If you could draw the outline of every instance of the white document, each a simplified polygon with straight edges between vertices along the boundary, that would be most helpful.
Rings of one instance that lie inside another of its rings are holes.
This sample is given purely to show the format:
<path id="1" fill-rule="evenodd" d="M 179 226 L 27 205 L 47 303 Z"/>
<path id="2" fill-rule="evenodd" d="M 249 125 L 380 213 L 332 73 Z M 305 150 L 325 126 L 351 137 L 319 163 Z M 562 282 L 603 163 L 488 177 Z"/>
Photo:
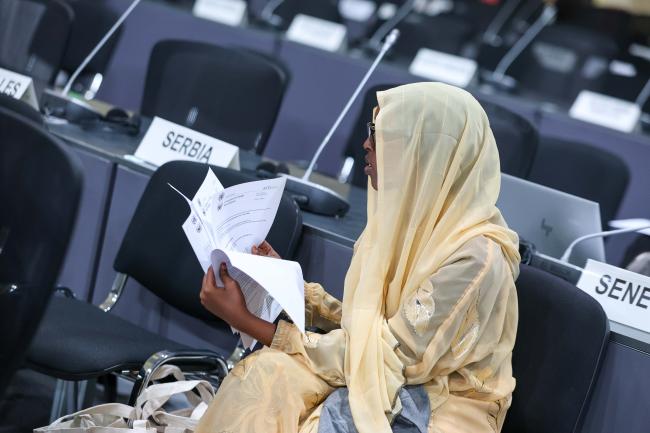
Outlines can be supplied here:
<path id="1" fill-rule="evenodd" d="M 209 168 L 207 176 L 191 201 L 170 184 L 170 186 L 185 198 L 190 208 L 190 214 L 182 227 L 204 271 L 212 265 L 218 285 L 222 284 L 218 271 L 221 263 L 226 263 L 229 275 L 240 284 L 249 311 L 266 321 L 273 322 L 283 309 L 303 333 L 305 324 L 303 276 L 300 265 L 292 261 L 257 256 L 250 253 L 253 246 L 262 243 L 266 237 L 275 218 L 287 179 L 281 178 L 250 182 L 225 188 Z M 246 348 L 252 348 L 256 342 L 251 336 L 240 334 Z"/>
<path id="2" fill-rule="evenodd" d="M 156 166 L 160 165 L 173 160 L 187 160 L 236 169 L 239 170 L 239 148 L 236 146 L 158 117 L 154 117 L 152 122 L 134 154 L 138 158 Z"/>
<path id="3" fill-rule="evenodd" d="M 35 109 L 39 111 L 39 108 L 32 78 L 28 76 L 22 75 L 6 69 L 0 68 L 0 93 L 4 94 L 27 103 Z"/>
<path id="4" fill-rule="evenodd" d="M 622 324 L 639 329 L 645 332 L 650 332 L 650 278 L 645 276 L 589 259 L 576 286 L 594 298 L 601 304 L 609 319 Z"/>
<path id="5" fill-rule="evenodd" d="M 286 38 L 289 40 L 332 52 L 336 52 L 342 48 L 345 42 L 347 30 L 343 24 L 332 22 L 318 18 L 301 14 L 296 15 L 286 33 Z"/>
<path id="6" fill-rule="evenodd" d="M 198 17 L 218 22 L 232 26 L 238 26 L 244 24 L 246 16 L 246 2 L 242 0 L 197 0 L 193 7 L 193 14 Z"/>
<path id="7" fill-rule="evenodd" d="M 459 87 L 467 87 L 475 76 L 477 69 L 477 63 L 473 60 L 425 48 L 420 48 L 410 66 L 409 71 L 411 74 L 416 75 L 436 81 L 441 81 Z"/>
<path id="8" fill-rule="evenodd" d="M 650 219 L 638 218 L 633 218 L 631 219 L 627 219 L 613 220 L 609 222 L 610 227 L 617 229 L 630 229 L 646 227 L 650 227 Z M 639 233 L 650 236 L 650 229 L 644 229 L 639 231 Z"/>
<path id="9" fill-rule="evenodd" d="M 641 108 L 634 103 L 583 89 L 579 94 L 572 106 L 569 112 L 570 116 L 574 118 L 624 132 L 631 132 L 635 129 L 641 114 Z"/>

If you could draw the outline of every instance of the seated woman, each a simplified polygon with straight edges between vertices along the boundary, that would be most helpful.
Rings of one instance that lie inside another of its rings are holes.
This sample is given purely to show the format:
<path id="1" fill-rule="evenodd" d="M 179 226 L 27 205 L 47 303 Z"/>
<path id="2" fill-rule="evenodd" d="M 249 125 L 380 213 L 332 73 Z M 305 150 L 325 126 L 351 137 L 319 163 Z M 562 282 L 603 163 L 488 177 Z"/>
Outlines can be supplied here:
<path id="1" fill-rule="evenodd" d="M 224 382 L 198 425 L 198 432 L 322 432 L 323 403 L 335 390 L 347 387 L 346 405 L 354 425 L 324 431 L 391 432 L 392 424 L 405 406 L 402 391 L 416 386 L 429 398 L 424 431 L 440 433 L 461 432 L 499 432 L 515 386 L 510 362 L 517 328 L 517 300 L 514 282 L 519 272 L 518 240 L 495 206 L 500 186 L 500 169 L 497 148 L 486 115 L 475 99 L 463 90 L 437 83 L 418 83 L 378 92 L 378 104 L 365 146 L 369 184 L 367 204 L 367 226 L 355 245 L 353 258 L 346 276 L 342 303 L 327 294 L 319 284 L 307 283 L 305 289 L 307 323 L 330 332 L 302 334 L 293 324 L 280 320 L 277 327 L 248 313 L 239 286 L 220 268 L 225 287 L 216 287 L 211 269 L 205 277 L 200 297 L 206 309 L 268 346 L 239 362 Z M 271 247 L 265 243 L 253 253 L 273 255 Z"/>

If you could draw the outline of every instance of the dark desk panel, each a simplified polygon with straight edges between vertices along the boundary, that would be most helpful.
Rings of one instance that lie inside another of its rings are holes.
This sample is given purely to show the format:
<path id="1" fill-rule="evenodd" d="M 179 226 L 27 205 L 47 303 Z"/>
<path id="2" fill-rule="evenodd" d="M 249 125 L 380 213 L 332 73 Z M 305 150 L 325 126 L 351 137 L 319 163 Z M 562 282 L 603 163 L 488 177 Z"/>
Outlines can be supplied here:
<path id="1" fill-rule="evenodd" d="M 206 42 L 226 46 L 230 45 L 244 47 L 271 54 L 273 50 L 275 36 L 269 33 L 236 27 L 232 27 L 195 17 L 189 13 L 169 5 L 144 0 L 124 23 L 121 39 L 116 48 L 98 95 L 99 99 L 130 110 L 139 111 L 144 87 L 147 66 L 151 50 L 158 41 L 168 39 L 179 39 Z M 114 9 L 121 12 L 125 10 L 131 2 L 130 0 L 108 0 Z"/>
<path id="2" fill-rule="evenodd" d="M 109 159 L 79 148 L 75 148 L 75 152 L 81 159 L 84 182 L 77 220 L 68 249 L 65 261 L 59 277 L 59 284 L 70 288 L 79 299 L 90 300 L 95 276 L 97 254 L 103 237 L 105 218 L 110 201 L 110 195 L 115 167 L 115 163 Z"/>

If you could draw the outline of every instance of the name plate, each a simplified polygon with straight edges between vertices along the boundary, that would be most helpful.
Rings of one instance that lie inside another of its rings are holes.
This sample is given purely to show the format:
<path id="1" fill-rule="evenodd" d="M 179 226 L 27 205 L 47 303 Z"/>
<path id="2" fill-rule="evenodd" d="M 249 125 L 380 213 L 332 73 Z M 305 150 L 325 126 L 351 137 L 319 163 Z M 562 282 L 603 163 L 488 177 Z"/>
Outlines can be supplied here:
<path id="1" fill-rule="evenodd" d="M 135 157 L 157 166 L 173 160 L 188 160 L 230 168 L 239 169 L 239 148 L 225 142 L 161 118 L 155 117 L 142 140 L 135 153 Z"/>
<path id="2" fill-rule="evenodd" d="M 370 0 L 339 0 L 339 10 L 342 16 L 346 19 L 354 21 L 364 22 L 370 19 L 375 12 L 376 8 L 375 2 Z"/>
<path id="3" fill-rule="evenodd" d="M 650 333 L 650 278 L 619 268 L 589 259 L 577 286 L 582 290 L 597 300 L 602 306 L 610 320 Z"/>
<path id="4" fill-rule="evenodd" d="M 194 5 L 193 10 L 193 14 L 198 17 L 222 23 L 227 25 L 236 26 L 242 25 L 246 20 L 246 12 L 247 6 L 245 1 L 241 0 L 197 0 Z"/>
<path id="5" fill-rule="evenodd" d="M 635 128 L 639 120 L 641 114 L 641 110 L 638 106 L 631 102 L 586 90 L 582 90 L 573 104 L 569 112 L 571 117 L 587 122 L 596 124 L 624 132 L 632 132 Z"/>
<path id="6" fill-rule="evenodd" d="M 410 66 L 409 71 L 411 74 L 420 76 L 435 81 L 441 81 L 459 87 L 466 87 L 471 82 L 475 75 L 477 70 L 477 63 L 473 60 L 425 48 L 420 48 Z"/>
<path id="7" fill-rule="evenodd" d="M 296 15 L 286 33 L 286 39 L 328 51 L 335 52 L 340 50 L 344 46 L 347 30 L 344 25 L 301 14 Z"/>
<path id="8" fill-rule="evenodd" d="M 35 109 L 38 110 L 39 108 L 34 87 L 33 82 L 31 77 L 22 75 L 2 68 L 0 68 L 0 93 L 4 94 L 27 103 Z"/>

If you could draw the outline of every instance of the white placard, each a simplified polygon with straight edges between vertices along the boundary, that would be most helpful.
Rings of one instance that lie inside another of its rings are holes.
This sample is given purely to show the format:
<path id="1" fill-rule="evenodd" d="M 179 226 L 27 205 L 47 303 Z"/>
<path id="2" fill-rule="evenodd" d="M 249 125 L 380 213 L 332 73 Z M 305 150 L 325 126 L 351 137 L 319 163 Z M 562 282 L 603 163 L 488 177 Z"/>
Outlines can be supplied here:
<path id="1" fill-rule="evenodd" d="M 622 76 L 631 78 L 637 76 L 637 71 L 634 65 L 630 63 L 617 60 L 612 60 L 609 65 L 609 72 L 614 75 Z"/>
<path id="2" fill-rule="evenodd" d="M 650 333 L 650 278 L 648 277 L 593 260 L 589 260 L 577 284 L 579 288 L 597 300 L 602 306 L 610 320 Z"/>
<path id="3" fill-rule="evenodd" d="M 332 52 L 338 51 L 342 48 L 345 41 L 347 29 L 344 25 L 301 14 L 297 14 L 286 33 L 286 38 L 289 40 Z"/>
<path id="4" fill-rule="evenodd" d="M 378 7 L 377 15 L 379 19 L 385 21 L 391 18 L 395 15 L 397 11 L 397 7 L 395 4 L 386 2 L 386 3 L 381 4 L 379 8 Z"/>
<path id="5" fill-rule="evenodd" d="M 420 48 L 409 68 L 411 74 L 420 76 L 435 81 L 440 81 L 460 87 L 466 87 L 471 81 L 475 75 L 477 70 L 477 63 L 473 60 L 425 48 Z"/>
<path id="6" fill-rule="evenodd" d="M 346 19 L 354 21 L 364 22 L 370 19 L 376 10 L 376 3 L 370 0 L 339 0 L 339 10 L 342 16 Z"/>
<path id="7" fill-rule="evenodd" d="M 197 0 L 194 5 L 193 10 L 193 14 L 198 17 L 222 23 L 227 25 L 236 26 L 242 25 L 245 22 L 247 6 L 245 1 L 241 0 Z"/>
<path id="8" fill-rule="evenodd" d="M 0 68 L 0 93 L 4 94 L 27 103 L 35 109 L 39 110 L 38 102 L 36 96 L 33 82 L 31 77 L 22 75 L 2 68 Z"/>
<path id="9" fill-rule="evenodd" d="M 587 122 L 596 124 L 624 132 L 632 132 L 635 128 L 639 120 L 641 112 L 640 108 L 634 103 L 605 95 L 586 90 L 582 90 L 573 104 L 569 112 L 571 117 Z"/>
<path id="10" fill-rule="evenodd" d="M 157 166 L 173 160 L 186 160 L 239 169 L 239 148 L 225 142 L 161 118 L 155 117 L 135 153 L 136 157 Z"/>

